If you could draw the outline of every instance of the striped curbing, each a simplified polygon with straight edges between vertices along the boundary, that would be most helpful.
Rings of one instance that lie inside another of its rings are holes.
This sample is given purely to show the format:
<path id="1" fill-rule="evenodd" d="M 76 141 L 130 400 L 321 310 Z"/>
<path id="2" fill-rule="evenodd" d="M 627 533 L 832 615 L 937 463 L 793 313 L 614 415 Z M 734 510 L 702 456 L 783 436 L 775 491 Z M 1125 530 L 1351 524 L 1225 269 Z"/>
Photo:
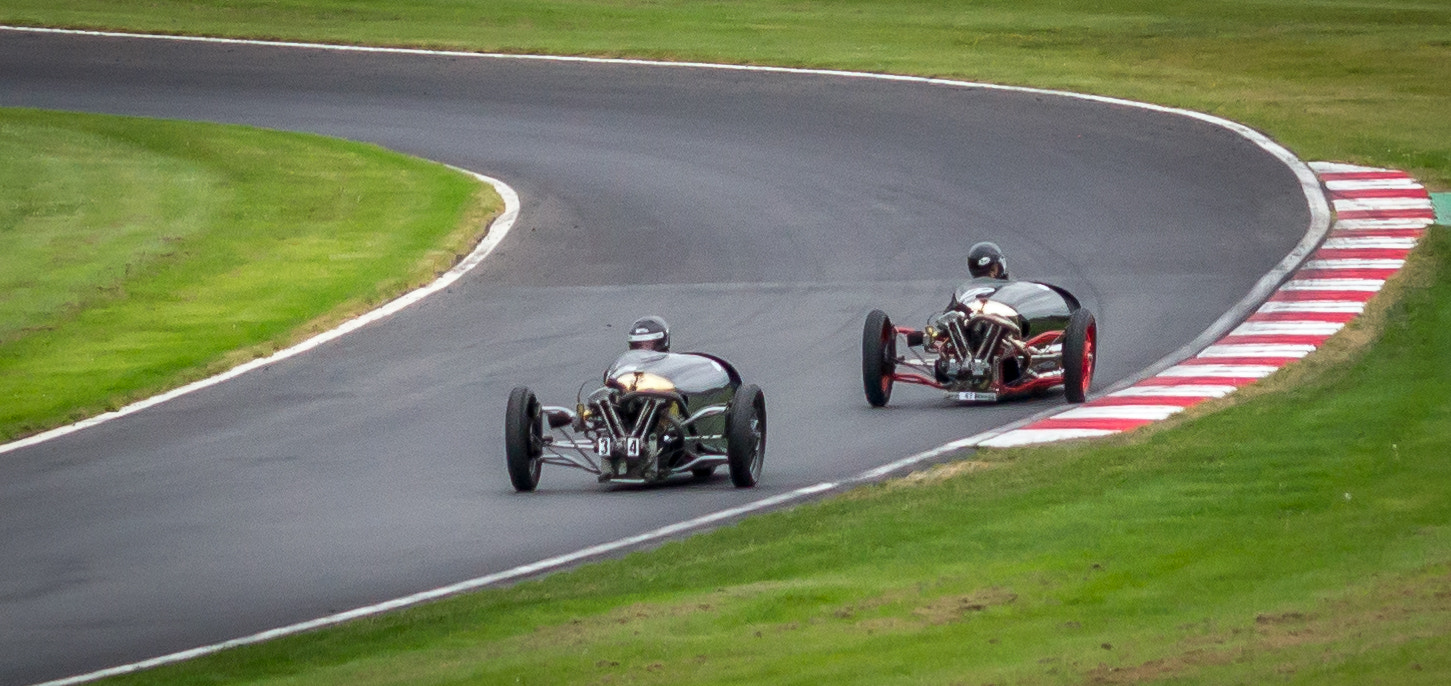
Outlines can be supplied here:
<path id="1" fill-rule="evenodd" d="M 1325 241 L 1276 292 L 1240 325 L 1192 357 L 1136 384 L 977 442 L 981 447 L 1006 447 L 1110 435 L 1162 420 L 1198 403 L 1229 394 L 1314 351 L 1359 314 L 1389 278 L 1398 271 L 1428 226 L 1436 221 L 1435 207 L 1425 188 L 1404 172 L 1333 163 L 1311 163 L 1336 213 L 1336 221 Z"/>

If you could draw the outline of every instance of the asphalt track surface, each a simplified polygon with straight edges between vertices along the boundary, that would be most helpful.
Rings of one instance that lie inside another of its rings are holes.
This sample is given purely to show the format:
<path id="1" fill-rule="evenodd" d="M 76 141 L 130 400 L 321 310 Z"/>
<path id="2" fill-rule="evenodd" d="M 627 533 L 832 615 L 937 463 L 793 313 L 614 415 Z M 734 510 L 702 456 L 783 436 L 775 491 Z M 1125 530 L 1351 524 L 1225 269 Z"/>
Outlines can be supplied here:
<path id="1" fill-rule="evenodd" d="M 492 257 L 446 292 L 320 349 L 145 411 L 0 457 L 0 684 L 67 676 L 240 636 L 510 568 L 863 470 L 1027 416 L 1062 401 L 1055 397 L 990 407 L 955 407 L 927 388 L 899 387 L 888 409 L 870 410 L 861 395 L 859 344 L 863 315 L 880 306 L 901 323 L 920 325 L 964 275 L 966 246 L 985 238 L 1003 245 L 1014 275 L 1059 283 L 1076 292 L 1101 322 L 1098 388 L 1133 374 L 1194 338 L 1248 292 L 1304 235 L 1311 215 L 1291 169 L 1233 132 L 1180 116 L 1040 94 L 810 75 L 480 58 L 419 56 L 0 32 L 0 105 L 243 123 L 368 141 L 504 179 L 523 196 L 522 217 Z M 726 478 L 643 489 L 605 488 L 582 472 L 547 468 L 537 494 L 513 494 L 503 465 L 502 410 L 510 387 L 527 384 L 547 403 L 566 404 L 622 350 L 624 325 L 651 312 L 672 322 L 676 350 L 708 350 L 731 360 L 767 393 L 771 432 L 762 485 L 735 490 Z"/>

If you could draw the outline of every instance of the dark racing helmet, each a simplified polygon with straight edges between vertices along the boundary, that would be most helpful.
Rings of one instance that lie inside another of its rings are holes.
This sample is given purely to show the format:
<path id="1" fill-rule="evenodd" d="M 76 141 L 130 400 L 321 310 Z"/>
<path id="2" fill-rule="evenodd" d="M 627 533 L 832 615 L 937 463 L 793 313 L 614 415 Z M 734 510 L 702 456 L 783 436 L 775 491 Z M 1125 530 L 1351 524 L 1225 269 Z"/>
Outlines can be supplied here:
<path id="1" fill-rule="evenodd" d="M 670 344 L 669 326 L 663 318 L 656 316 L 647 316 L 637 320 L 632 324 L 627 337 L 629 350 L 651 350 L 661 352 L 668 352 Z"/>
<path id="2" fill-rule="evenodd" d="M 969 272 L 973 278 L 987 277 L 1003 279 L 1008 279 L 1008 273 L 1005 258 L 1001 250 L 994 242 L 979 242 L 971 247 L 968 254 Z"/>

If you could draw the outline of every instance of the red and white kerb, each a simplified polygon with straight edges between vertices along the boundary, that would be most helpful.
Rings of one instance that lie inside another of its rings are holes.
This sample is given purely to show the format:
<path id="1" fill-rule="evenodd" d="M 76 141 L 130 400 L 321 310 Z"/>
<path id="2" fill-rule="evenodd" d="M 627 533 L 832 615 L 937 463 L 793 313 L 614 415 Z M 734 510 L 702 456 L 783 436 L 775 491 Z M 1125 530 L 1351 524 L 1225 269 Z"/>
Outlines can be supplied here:
<path id="1" fill-rule="evenodd" d="M 1158 421 L 1208 399 L 1223 396 L 1274 372 L 1280 367 L 1309 354 L 1356 316 L 1404 261 L 1436 214 L 1425 188 L 1404 172 L 1333 163 L 1310 163 L 1323 184 L 1336 213 L 1336 223 L 1319 249 L 1246 321 L 1194 357 L 1129 387 L 980 442 L 979 446 L 1004 447 L 1113 434 Z"/>

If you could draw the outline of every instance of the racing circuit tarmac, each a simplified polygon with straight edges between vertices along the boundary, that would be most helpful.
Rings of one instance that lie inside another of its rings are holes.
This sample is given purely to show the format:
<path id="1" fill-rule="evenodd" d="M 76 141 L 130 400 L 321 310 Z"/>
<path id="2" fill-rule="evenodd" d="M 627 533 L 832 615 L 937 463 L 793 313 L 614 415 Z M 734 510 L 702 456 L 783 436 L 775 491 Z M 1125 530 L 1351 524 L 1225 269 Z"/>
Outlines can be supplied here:
<path id="1" fill-rule="evenodd" d="M 1099 388 L 1131 375 L 1194 338 L 1235 303 L 1300 240 L 1311 220 L 1300 185 L 1289 168 L 1243 138 L 1204 122 L 1157 112 L 1040 94 L 828 76 L 592 63 L 367 53 L 0 31 L 0 104 L 251 124 L 369 141 L 503 179 L 523 197 L 521 218 L 492 257 L 446 292 L 318 350 L 137 414 L 0 457 L 0 684 L 20 684 L 61 677 L 215 642 L 491 573 L 867 469 L 1041 411 L 1061 399 L 955 408 L 931 390 L 900 386 L 886 410 L 869 410 L 861 394 L 859 346 L 863 316 L 878 306 L 904 324 L 920 325 L 965 274 L 966 246 L 988 238 L 1004 247 L 1014 276 L 1056 282 L 1075 292 L 1100 320 Z M 608 489 L 581 472 L 545 468 L 538 494 L 514 494 L 503 465 L 502 414 L 510 387 L 530 385 L 545 403 L 566 404 L 623 349 L 624 326 L 644 313 L 670 320 L 676 349 L 717 352 L 765 390 L 771 427 L 761 487 L 736 491 L 722 471 L 713 481 L 646 489 Z"/>

